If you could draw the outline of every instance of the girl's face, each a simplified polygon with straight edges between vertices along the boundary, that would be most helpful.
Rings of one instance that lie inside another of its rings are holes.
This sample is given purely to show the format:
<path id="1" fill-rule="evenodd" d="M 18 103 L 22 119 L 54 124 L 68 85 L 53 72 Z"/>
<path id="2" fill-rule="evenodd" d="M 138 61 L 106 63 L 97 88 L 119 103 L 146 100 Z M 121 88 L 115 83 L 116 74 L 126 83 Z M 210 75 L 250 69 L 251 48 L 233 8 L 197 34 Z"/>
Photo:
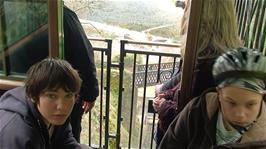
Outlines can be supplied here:
<path id="1" fill-rule="evenodd" d="M 236 87 L 230 86 L 226 87 L 225 87 L 218 90 L 219 94 L 219 100 L 220 102 L 224 120 L 233 124 L 236 125 L 244 127 L 250 124 L 254 121 L 255 121 L 258 115 L 262 101 L 262 94 L 261 94 L 244 89 Z"/>
<path id="2" fill-rule="evenodd" d="M 37 103 L 37 107 L 42 116 L 43 119 L 46 123 L 54 125 L 61 125 L 65 123 L 71 112 L 75 103 L 75 98 L 76 98 L 75 94 L 71 92 L 67 92 L 61 88 L 60 88 L 56 90 L 49 90 L 42 93 L 39 98 L 39 102 Z"/>

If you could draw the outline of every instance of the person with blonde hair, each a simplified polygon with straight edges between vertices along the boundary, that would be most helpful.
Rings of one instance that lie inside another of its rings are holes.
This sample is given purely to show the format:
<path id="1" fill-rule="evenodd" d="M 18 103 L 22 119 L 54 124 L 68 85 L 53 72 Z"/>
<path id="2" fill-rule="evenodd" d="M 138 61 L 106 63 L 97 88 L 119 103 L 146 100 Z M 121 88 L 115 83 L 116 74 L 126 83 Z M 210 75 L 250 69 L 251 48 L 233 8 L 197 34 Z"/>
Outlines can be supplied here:
<path id="1" fill-rule="evenodd" d="M 200 23 L 198 42 L 197 58 L 196 62 L 196 66 L 194 69 L 194 75 L 192 87 L 192 97 L 196 97 L 200 95 L 205 89 L 215 86 L 213 77 L 211 72 L 213 63 L 218 56 L 225 52 L 229 49 L 242 47 L 243 44 L 239 37 L 237 33 L 237 23 L 235 11 L 234 6 L 234 1 L 230 0 L 204 0 Z M 183 99 L 178 99 L 178 91 L 180 87 L 179 83 L 181 79 L 181 70 L 175 76 L 165 83 L 156 85 L 155 90 L 156 96 L 153 101 L 153 105 L 154 109 L 158 112 L 159 118 L 158 126 L 157 131 L 155 137 L 158 145 L 169 125 L 176 115 L 177 115 L 178 101 Z M 185 8 L 184 13 L 181 24 L 181 30 L 180 34 L 182 35 L 183 46 L 181 50 L 181 54 L 183 58 L 184 52 L 184 46 L 186 42 L 186 37 L 187 33 L 190 10 L 191 0 L 187 0 L 185 3 Z"/>

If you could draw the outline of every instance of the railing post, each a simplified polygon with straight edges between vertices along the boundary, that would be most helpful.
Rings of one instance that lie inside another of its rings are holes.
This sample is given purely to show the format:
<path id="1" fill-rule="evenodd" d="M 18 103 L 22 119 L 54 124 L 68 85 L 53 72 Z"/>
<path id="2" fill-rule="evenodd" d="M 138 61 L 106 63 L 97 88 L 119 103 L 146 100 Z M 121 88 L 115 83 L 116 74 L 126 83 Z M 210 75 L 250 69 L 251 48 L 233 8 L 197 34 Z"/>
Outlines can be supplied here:
<path id="1" fill-rule="evenodd" d="M 121 40 L 120 43 L 120 54 L 119 71 L 119 89 L 118 104 L 118 108 L 117 123 L 116 140 L 116 149 L 120 149 L 121 147 L 120 148 L 121 131 L 122 112 L 122 100 L 123 92 L 122 94 L 123 90 L 123 79 L 124 65 L 125 49 L 125 45 L 127 41 L 123 40 Z"/>
<path id="2" fill-rule="evenodd" d="M 112 45 L 112 40 L 106 40 L 107 42 L 107 48 L 108 50 L 106 51 L 107 59 L 107 71 L 106 78 L 107 76 L 106 81 L 106 101 L 105 118 L 105 141 L 104 148 L 107 149 L 108 149 L 109 145 L 109 116 L 110 104 L 109 100 L 110 102 L 110 86 L 111 70 L 111 61 Z"/>

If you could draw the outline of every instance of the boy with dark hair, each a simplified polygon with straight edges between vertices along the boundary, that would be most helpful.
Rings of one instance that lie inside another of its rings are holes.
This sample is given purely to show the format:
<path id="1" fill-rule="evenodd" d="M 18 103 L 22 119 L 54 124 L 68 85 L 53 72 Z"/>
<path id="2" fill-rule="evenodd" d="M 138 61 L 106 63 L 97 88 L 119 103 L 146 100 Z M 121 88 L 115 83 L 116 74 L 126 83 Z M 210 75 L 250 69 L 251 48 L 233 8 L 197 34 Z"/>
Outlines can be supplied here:
<path id="1" fill-rule="evenodd" d="M 18 87 L 6 92 L 0 99 L 0 148 L 3 149 L 53 149 L 57 148 L 68 149 L 80 149 L 81 147 L 78 142 L 74 139 L 68 118 L 70 115 L 77 98 L 82 82 L 77 71 L 71 67 L 69 63 L 63 60 L 48 58 L 37 63 L 30 68 L 27 73 L 27 78 L 23 87 Z"/>

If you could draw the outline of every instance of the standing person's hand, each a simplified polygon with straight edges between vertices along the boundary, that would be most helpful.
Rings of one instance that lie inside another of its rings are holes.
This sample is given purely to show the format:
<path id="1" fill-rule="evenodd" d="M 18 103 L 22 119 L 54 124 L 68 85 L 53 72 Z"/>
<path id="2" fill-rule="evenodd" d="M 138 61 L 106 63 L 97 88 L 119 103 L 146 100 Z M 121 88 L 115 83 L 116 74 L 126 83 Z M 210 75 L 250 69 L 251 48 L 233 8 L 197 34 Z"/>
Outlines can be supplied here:
<path id="1" fill-rule="evenodd" d="M 94 102 L 84 101 L 83 100 L 83 104 L 82 108 L 83 108 L 85 113 L 87 113 L 94 107 L 95 103 L 95 100 Z"/>

